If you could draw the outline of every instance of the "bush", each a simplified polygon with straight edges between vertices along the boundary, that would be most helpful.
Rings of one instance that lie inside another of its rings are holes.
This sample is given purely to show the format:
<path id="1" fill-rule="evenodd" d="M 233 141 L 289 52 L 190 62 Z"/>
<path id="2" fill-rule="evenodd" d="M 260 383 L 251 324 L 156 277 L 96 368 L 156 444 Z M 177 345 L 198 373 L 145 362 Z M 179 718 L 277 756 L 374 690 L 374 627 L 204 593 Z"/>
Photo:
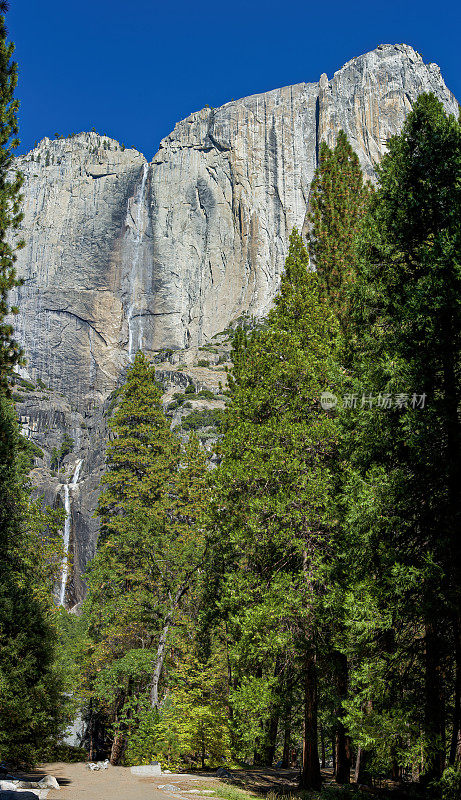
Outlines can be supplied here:
<path id="1" fill-rule="evenodd" d="M 123 761 L 125 766 L 129 766 L 149 764 L 157 760 L 156 737 L 156 733 L 155 726 L 158 720 L 158 713 L 151 708 L 148 700 L 144 698 L 139 704 L 135 714 L 135 723 L 132 727 L 132 731 L 129 737 L 128 742 Z"/>
<path id="2" fill-rule="evenodd" d="M 200 391 L 197 395 L 198 398 L 204 398 L 212 400 L 216 399 L 214 394 L 211 390 L 205 389 Z"/>
<path id="3" fill-rule="evenodd" d="M 202 359 L 198 361 L 198 366 L 201 367 L 209 367 L 210 365 L 209 360 L 206 360 Z"/>
<path id="4" fill-rule="evenodd" d="M 50 466 L 50 470 L 55 473 L 60 467 L 64 458 L 71 452 L 74 446 L 74 440 L 67 434 L 65 434 L 62 441 L 60 448 L 53 448 L 51 453 Z"/>
<path id="5" fill-rule="evenodd" d="M 448 767 L 444 772 L 442 778 L 433 785 L 438 797 L 442 800 L 458 800 L 461 796 L 461 770 L 453 767 Z"/>
<path id="6" fill-rule="evenodd" d="M 76 747 L 66 744 L 57 744 L 44 751 L 42 755 L 43 759 L 52 762 L 77 763 L 87 760 L 87 752 L 82 748 Z"/>
<path id="7" fill-rule="evenodd" d="M 24 379 L 17 375 L 15 375 L 14 379 L 14 383 L 18 385 L 18 388 L 22 391 L 35 391 L 36 386 L 35 388 L 34 384 Z"/>
<path id="8" fill-rule="evenodd" d="M 195 385 L 191 383 L 190 385 L 189 383 L 185 390 L 185 394 L 194 394 L 196 393 L 196 389 Z"/>
<path id="9" fill-rule="evenodd" d="M 218 409 L 205 409 L 207 410 L 193 412 L 181 421 L 183 430 L 198 430 L 198 429 L 212 426 L 216 428 L 219 433 L 222 429 L 223 417 L 223 412 Z"/>

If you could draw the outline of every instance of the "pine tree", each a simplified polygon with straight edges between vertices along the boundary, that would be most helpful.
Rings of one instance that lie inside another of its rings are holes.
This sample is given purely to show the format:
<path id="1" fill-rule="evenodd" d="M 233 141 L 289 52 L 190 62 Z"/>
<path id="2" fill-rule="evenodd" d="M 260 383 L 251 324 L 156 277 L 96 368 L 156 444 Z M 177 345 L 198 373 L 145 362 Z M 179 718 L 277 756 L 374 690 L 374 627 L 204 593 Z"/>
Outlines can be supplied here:
<path id="1" fill-rule="evenodd" d="M 12 61 L 13 45 L 6 42 L 5 17 L 0 17 L 0 346 L 0 758 L 14 762 L 32 761 L 58 733 L 61 701 L 60 686 L 53 669 L 53 630 L 50 620 L 50 597 L 38 583 L 47 571 L 35 536 L 43 521 L 42 514 L 29 503 L 27 480 L 30 464 L 26 444 L 20 434 L 10 395 L 9 384 L 14 368 L 21 360 L 21 351 L 13 336 L 13 328 L 6 318 L 16 310 L 9 303 L 9 292 L 19 284 L 15 272 L 15 251 L 22 243 L 10 244 L 21 221 L 20 204 L 21 177 L 17 174 L 12 180 L 7 172 L 13 167 L 13 151 L 17 144 L 17 102 L 14 98 L 18 67 Z M 6 10 L 3 2 L 0 10 Z M 32 546 L 35 551 L 31 558 Z"/>
<path id="2" fill-rule="evenodd" d="M 330 380 L 332 339 L 336 336 L 334 323 L 324 301 L 317 275 L 309 269 L 307 252 L 299 234 L 293 230 L 281 290 L 266 325 L 246 341 L 236 336 L 230 403 L 221 449 L 222 463 L 217 476 L 216 505 L 211 543 L 224 569 L 222 597 L 231 638 L 231 658 L 238 683 L 231 696 L 234 713 L 233 725 L 243 748 L 255 747 L 256 760 L 273 753 L 281 706 L 281 690 L 293 680 L 293 669 L 303 686 L 304 722 L 304 750 L 302 786 L 319 786 L 320 771 L 317 747 L 317 624 L 318 588 L 321 584 L 322 562 L 328 536 L 325 514 L 329 490 L 328 460 L 335 448 L 334 420 L 320 408 L 320 396 Z"/>
<path id="3" fill-rule="evenodd" d="M 361 229 L 372 193 L 370 185 L 364 181 L 358 157 L 351 148 L 344 131 L 340 130 L 334 148 L 330 149 L 324 141 L 321 145 L 319 163 L 312 182 L 307 219 L 309 224 L 309 252 L 311 260 L 314 264 L 332 311 L 338 321 L 342 335 L 338 340 L 339 347 L 337 357 L 344 362 L 344 367 L 349 367 L 353 351 L 353 329 L 351 323 L 351 304 L 356 278 Z M 330 699 L 334 706 L 331 710 L 334 718 L 335 758 L 335 778 L 338 783 L 348 783 L 350 778 L 350 743 L 343 721 L 344 713 L 343 702 L 347 696 L 348 674 L 347 660 L 343 652 L 331 650 L 328 657 L 328 663 L 333 666 Z M 342 638 L 342 602 L 339 589 L 342 584 L 339 569 L 333 568 L 331 579 L 334 588 L 335 612 L 331 614 L 331 624 L 330 639 L 331 643 Z M 337 464 L 339 471 L 336 479 L 341 482 L 339 459 Z M 341 536 L 336 543 L 341 550 Z"/>
<path id="4" fill-rule="evenodd" d="M 43 561 L 36 541 L 33 559 L 31 553 L 30 508 L 27 495 L 27 462 L 12 403 L 8 398 L 0 397 L 0 754 L 2 759 L 15 763 L 33 761 L 58 734 L 61 703 L 60 684 L 53 667 L 54 633 L 50 615 L 50 598 L 39 584 Z M 33 526 L 37 522 L 34 514 Z"/>
<path id="5" fill-rule="evenodd" d="M 411 750 L 423 745 L 425 779 L 439 777 L 444 765 L 445 698 L 453 693 L 443 682 L 453 660 L 460 676 L 459 649 L 461 564 L 459 539 L 461 463 L 460 401 L 461 261 L 460 199 L 461 133 L 459 121 L 447 115 L 434 95 L 421 95 L 406 121 L 402 133 L 388 142 L 388 151 L 378 171 L 378 185 L 364 229 L 355 308 L 358 351 L 354 363 L 357 393 L 392 396 L 391 409 L 361 408 L 349 416 L 351 473 L 347 491 L 347 520 L 357 582 L 350 599 L 361 597 L 361 615 L 350 614 L 353 647 L 348 655 L 359 660 L 351 679 L 357 701 L 348 714 L 364 744 L 374 741 L 377 758 L 385 740 L 388 761 L 392 756 L 391 739 L 401 764 L 412 759 Z M 459 676 L 451 687 L 455 690 L 452 760 L 459 745 Z M 388 691 L 382 692 L 384 674 Z M 402 684 L 402 669 L 408 670 Z M 361 634 L 368 627 L 368 638 Z"/>
<path id="6" fill-rule="evenodd" d="M 16 277 L 15 264 L 16 258 L 15 251 L 25 244 L 21 241 L 11 242 L 11 234 L 17 231 L 22 219 L 20 190 L 22 185 L 22 177 L 19 172 L 11 179 L 9 172 L 13 166 L 13 152 L 19 142 L 17 138 L 18 128 L 17 120 L 18 102 L 14 96 L 17 80 L 17 66 L 12 60 L 14 45 L 8 42 L 4 16 L 0 16 L 0 388 L 3 393 L 8 392 L 8 379 L 16 365 L 21 359 L 22 351 L 13 337 L 13 328 L 10 322 L 6 321 L 9 314 L 17 313 L 16 307 L 10 305 L 9 298 L 10 291 L 21 283 Z"/>
<path id="7" fill-rule="evenodd" d="M 364 180 L 358 157 L 352 149 L 343 130 L 339 130 L 334 148 L 330 149 L 325 142 L 321 142 L 319 164 L 312 182 L 309 201 L 308 220 L 310 233 L 309 244 L 309 253 L 345 335 L 350 326 L 350 297 L 355 278 L 360 227 L 370 198 L 371 188 Z"/>
<path id="8" fill-rule="evenodd" d="M 107 470 L 102 479 L 103 490 L 99 499 L 97 512 L 101 520 L 100 541 L 105 542 L 109 536 L 119 535 L 127 537 L 127 545 L 131 534 L 144 526 L 146 522 L 155 523 L 162 512 L 162 502 L 170 479 L 177 467 L 179 455 L 179 442 L 172 434 L 161 407 L 161 391 L 155 380 L 155 369 L 147 361 L 141 353 L 137 353 L 133 365 L 128 371 L 121 402 L 110 422 L 110 427 L 114 437 L 107 449 L 106 458 Z"/>
<path id="9" fill-rule="evenodd" d="M 93 643 L 87 663 L 87 687 L 92 697 L 103 707 L 116 728 L 111 757 L 112 763 L 118 763 L 123 755 L 137 711 L 148 699 L 151 709 L 159 708 L 159 687 L 162 676 L 169 636 L 200 562 L 203 536 L 199 521 L 206 495 L 207 473 L 205 458 L 198 443 L 193 439 L 182 454 L 179 441 L 170 429 L 161 407 L 161 392 L 155 381 L 155 370 L 139 352 L 128 372 L 120 403 L 110 424 L 115 436 L 107 451 L 107 469 L 102 481 L 103 488 L 97 509 L 102 522 L 100 543 L 88 576 L 88 594 L 85 610 Z"/>

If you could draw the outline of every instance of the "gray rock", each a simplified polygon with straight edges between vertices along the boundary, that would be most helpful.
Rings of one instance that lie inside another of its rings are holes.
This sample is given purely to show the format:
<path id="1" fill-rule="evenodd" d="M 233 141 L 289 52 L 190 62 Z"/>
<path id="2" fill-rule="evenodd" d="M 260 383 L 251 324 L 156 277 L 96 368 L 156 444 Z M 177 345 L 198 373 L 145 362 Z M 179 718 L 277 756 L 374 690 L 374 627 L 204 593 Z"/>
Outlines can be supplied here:
<path id="1" fill-rule="evenodd" d="M 425 64 L 419 54 L 408 45 L 382 45 L 371 52 L 353 59 L 329 78 L 324 73 L 318 82 L 297 84 L 228 103 L 217 109 L 203 109 L 182 120 L 163 141 L 149 166 L 142 154 L 92 132 L 53 142 L 47 138 L 15 164 L 24 174 L 24 218 L 19 233 L 27 245 L 18 254 L 17 269 L 24 282 L 13 299 L 21 309 L 14 326 L 28 356 L 27 375 L 33 381 L 41 380 L 52 391 L 31 393 L 18 407 L 24 431 L 46 452 L 32 475 L 37 488 L 52 505 L 63 505 L 65 482 L 69 481 L 78 459 L 83 460 L 79 485 L 72 491 L 70 549 L 74 567 L 66 586 L 65 605 L 71 608 L 83 599 L 85 588 L 81 576 L 96 547 L 97 521 L 94 516 L 107 436 L 107 398 L 118 385 L 137 345 L 157 359 L 160 349 L 193 351 L 242 315 L 265 315 L 278 289 L 292 227 L 302 228 L 321 140 L 333 144 L 338 129 L 344 128 L 368 177 L 374 179 L 374 167 L 384 154 L 389 136 L 398 132 L 419 93 L 431 90 L 451 113 L 458 114 L 458 106 L 435 64 Z M 48 466 L 52 446 L 58 446 L 65 431 L 71 434 L 76 444 L 65 464 L 66 476 L 51 476 Z M 188 380 L 180 369 L 171 369 L 171 380 L 179 385 Z"/>
<path id="2" fill-rule="evenodd" d="M 231 777 L 231 773 L 226 769 L 221 767 L 216 770 L 215 776 L 222 778 L 227 778 Z"/>
<path id="3" fill-rule="evenodd" d="M 162 774 L 161 765 L 157 762 L 153 762 L 152 764 L 146 765 L 133 766 L 130 770 L 132 775 L 151 776 L 157 776 Z"/>
<path id="4" fill-rule="evenodd" d="M 38 784 L 40 788 L 59 789 L 60 785 L 55 777 L 51 775 L 46 775 L 40 780 Z"/>
<path id="5" fill-rule="evenodd" d="M 157 788 L 158 789 L 165 791 L 173 792 L 173 793 L 181 791 L 180 787 L 170 784 L 167 784 L 163 785 L 158 785 Z"/>

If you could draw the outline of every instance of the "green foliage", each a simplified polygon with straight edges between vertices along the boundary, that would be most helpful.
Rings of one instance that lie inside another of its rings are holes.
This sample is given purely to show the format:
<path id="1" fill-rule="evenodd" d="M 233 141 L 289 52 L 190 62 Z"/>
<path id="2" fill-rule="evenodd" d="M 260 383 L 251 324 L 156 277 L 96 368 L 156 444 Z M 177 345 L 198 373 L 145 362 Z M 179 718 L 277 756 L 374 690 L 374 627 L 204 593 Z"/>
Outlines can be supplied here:
<path id="1" fill-rule="evenodd" d="M 194 754 L 194 758 L 203 768 L 207 759 L 211 767 L 227 762 L 231 756 L 231 742 L 226 694 L 225 667 L 220 661 L 220 656 L 215 656 L 206 664 L 189 657 L 176 672 L 171 688 L 159 712 L 158 719 L 155 725 L 155 752 L 158 760 L 171 766 L 183 763 Z"/>
<path id="2" fill-rule="evenodd" d="M 433 785 L 433 788 L 437 796 L 442 800 L 458 800 L 461 795 L 461 770 L 449 766 L 444 772 L 440 780 Z"/>
<path id="3" fill-rule="evenodd" d="M 73 449 L 74 445 L 74 441 L 70 435 L 65 434 L 60 447 L 58 448 L 53 447 L 51 452 L 50 463 L 50 470 L 54 472 L 58 471 L 61 466 L 64 459 Z"/>
<path id="4" fill-rule="evenodd" d="M 199 367 L 209 367 L 210 365 L 210 364 L 209 360 L 201 359 L 197 362 Z"/>
<path id="5" fill-rule="evenodd" d="M 0 397 L 0 751 L 3 758 L 14 762 L 32 761 L 39 753 L 58 733 L 62 703 L 59 680 L 53 666 L 54 635 L 51 620 L 51 586 L 54 574 L 50 553 L 43 550 L 43 538 L 47 530 L 51 540 L 57 535 L 60 517 L 49 510 L 41 511 L 41 502 L 30 503 L 26 491 L 26 471 L 29 464 L 24 440 L 19 433 L 13 409 L 8 400 Z"/>
<path id="6" fill-rule="evenodd" d="M 91 641 L 84 662 L 84 695 L 96 702 L 114 728 L 114 735 L 125 739 L 129 748 L 127 758 L 139 758 L 142 740 L 148 751 L 141 758 L 150 758 L 150 735 L 146 730 L 149 716 L 145 702 L 156 708 L 159 702 L 158 693 L 170 629 L 180 613 L 181 603 L 194 581 L 203 550 L 203 532 L 199 523 L 207 490 L 207 474 L 205 458 L 197 441 L 193 437 L 183 452 L 180 443 L 171 431 L 161 408 L 161 392 L 155 381 L 155 368 L 139 352 L 128 372 L 118 408 L 110 422 L 114 437 L 107 449 L 107 470 L 103 478 L 98 510 L 101 520 L 101 532 L 98 551 L 88 574 L 88 596 L 84 610 Z M 134 720 L 141 726 L 138 733 Z"/>
<path id="7" fill-rule="evenodd" d="M 196 392 L 196 388 L 194 384 L 191 383 L 187 385 L 185 389 L 185 394 L 195 394 Z"/>
<path id="8" fill-rule="evenodd" d="M 17 313 L 17 309 L 9 303 L 9 292 L 21 284 L 15 273 L 16 251 L 24 247 L 24 241 L 18 240 L 17 231 L 23 217 L 21 210 L 21 196 L 20 192 L 23 181 L 22 175 L 12 169 L 14 164 L 13 152 L 19 142 L 17 138 L 18 130 L 17 120 L 18 102 L 14 96 L 17 80 L 17 66 L 12 60 L 14 45 L 6 40 L 6 30 L 4 17 L 0 15 L 0 229 L 1 233 L 0 244 L 0 390 L 4 393 L 8 393 L 8 380 L 17 364 L 22 362 L 22 350 L 15 340 L 12 324 L 4 320 L 8 315 Z"/>
<path id="9" fill-rule="evenodd" d="M 221 433 L 224 419 L 222 410 L 216 409 L 205 409 L 201 411 L 194 411 L 182 420 L 181 425 L 182 429 L 187 431 L 192 430 L 199 430 L 208 427 L 214 427 L 219 432 Z"/>
<path id="10" fill-rule="evenodd" d="M 350 294 L 356 278 L 355 274 L 360 230 L 370 197 L 370 185 L 364 182 L 358 156 L 354 152 L 344 132 L 340 130 L 337 136 L 335 147 L 331 150 L 323 141 L 320 146 L 319 166 L 312 182 L 308 217 L 310 224 L 309 253 L 315 264 L 318 274 L 344 332 L 349 328 L 351 311 L 350 302 Z"/>
<path id="11" fill-rule="evenodd" d="M 426 395 L 425 408 L 416 408 L 411 402 L 383 411 L 365 406 L 342 413 L 347 468 L 344 487 L 345 566 L 350 576 L 346 603 L 348 635 L 342 645 L 349 656 L 351 697 L 347 704 L 348 723 L 357 742 L 370 750 L 375 770 L 383 772 L 394 756 L 400 764 L 414 764 L 423 749 L 428 777 L 438 777 L 443 759 L 441 747 L 444 695 L 452 693 L 439 677 L 454 658 L 454 643 L 461 615 L 461 561 L 457 521 L 461 513 L 458 488 L 461 478 L 461 436 L 458 412 L 461 402 L 460 364 L 461 360 L 461 225 L 461 128 L 459 122 L 446 114 L 434 95 L 421 95 L 406 121 L 401 135 L 390 140 L 388 151 L 378 171 L 378 186 L 364 224 L 354 303 L 355 350 L 352 391 L 377 395 L 381 392 Z"/>

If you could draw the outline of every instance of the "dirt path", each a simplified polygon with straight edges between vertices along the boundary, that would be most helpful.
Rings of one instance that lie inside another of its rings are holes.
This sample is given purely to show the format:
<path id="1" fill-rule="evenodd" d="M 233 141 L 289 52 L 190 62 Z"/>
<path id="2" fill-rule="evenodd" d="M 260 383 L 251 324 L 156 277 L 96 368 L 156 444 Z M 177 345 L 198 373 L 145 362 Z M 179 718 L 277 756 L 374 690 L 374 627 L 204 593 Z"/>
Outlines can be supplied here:
<path id="1" fill-rule="evenodd" d="M 83 763 L 68 764 L 64 763 L 43 764 L 30 778 L 36 779 L 48 774 L 55 776 L 60 784 L 60 789 L 49 791 L 48 800 L 173 800 L 202 800 L 207 797 L 212 798 L 213 794 L 199 794 L 201 789 L 212 789 L 217 780 L 207 776 L 165 774 L 157 777 L 143 778 L 132 775 L 129 768 L 119 767 L 110 767 L 106 770 L 92 771 Z M 178 787 L 183 791 L 174 792 L 157 789 L 158 785 L 171 784 Z"/>

